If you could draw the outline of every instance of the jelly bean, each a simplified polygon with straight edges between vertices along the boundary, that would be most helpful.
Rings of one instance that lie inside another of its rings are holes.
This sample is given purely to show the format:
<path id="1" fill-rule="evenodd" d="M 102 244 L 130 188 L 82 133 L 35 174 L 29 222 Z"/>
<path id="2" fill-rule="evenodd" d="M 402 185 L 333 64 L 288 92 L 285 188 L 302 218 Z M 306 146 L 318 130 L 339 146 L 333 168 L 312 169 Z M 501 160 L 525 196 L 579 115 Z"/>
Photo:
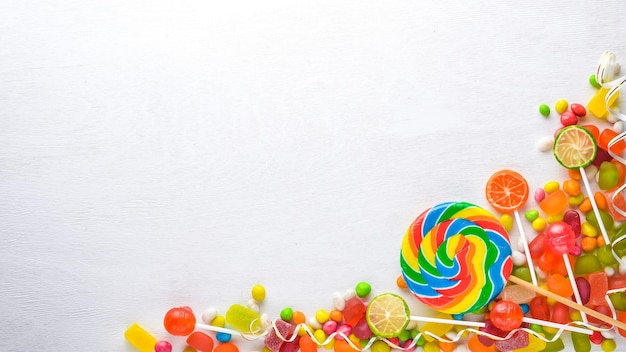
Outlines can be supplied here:
<path id="1" fill-rule="evenodd" d="M 357 296 L 360 297 L 365 297 L 369 295 L 371 291 L 371 286 L 369 283 L 365 282 L 359 282 L 356 286 L 355 291 Z"/>
<path id="2" fill-rule="evenodd" d="M 544 184 L 543 188 L 547 194 L 548 194 L 552 193 L 560 188 L 559 182 L 555 181 L 550 181 L 545 184 Z"/>
<path id="3" fill-rule="evenodd" d="M 316 312 L 315 317 L 316 321 L 320 323 L 321 324 L 323 324 L 329 320 L 330 316 L 329 312 L 323 309 L 321 309 Z"/>
<path id="4" fill-rule="evenodd" d="M 601 347 L 604 352 L 611 352 L 615 350 L 616 348 L 616 344 L 615 340 L 611 339 L 606 339 L 601 343 Z"/>
<path id="5" fill-rule="evenodd" d="M 549 215 L 547 219 L 548 224 L 551 224 L 557 222 L 561 222 L 563 219 L 563 214 L 559 213 L 560 214 Z"/>
<path id="6" fill-rule="evenodd" d="M 599 213 L 602 221 L 604 225 L 604 228 L 608 230 L 613 228 L 614 226 L 614 221 L 610 215 L 606 211 L 600 210 L 599 209 Z M 599 225 L 598 220 L 596 217 L 595 212 L 589 212 L 586 216 L 586 220 L 595 227 L 599 229 Z"/>
<path id="7" fill-rule="evenodd" d="M 544 189 L 542 188 L 537 188 L 534 193 L 534 198 L 537 203 L 538 203 L 545 199 L 546 195 L 546 193 Z"/>
<path id="8" fill-rule="evenodd" d="M 586 236 L 592 237 L 596 237 L 598 234 L 596 227 L 588 222 L 587 223 L 586 221 L 581 224 L 581 233 Z"/>
<path id="9" fill-rule="evenodd" d="M 597 75 L 594 74 L 590 75 L 589 80 L 590 85 L 595 88 L 601 88 L 601 86 L 597 81 L 596 76 Z"/>
<path id="10" fill-rule="evenodd" d="M 362 317 L 353 328 L 352 331 L 353 334 L 360 339 L 369 339 L 373 334 L 369 326 L 365 317 Z"/>
<path id="11" fill-rule="evenodd" d="M 495 342 L 496 349 L 500 351 L 511 351 L 524 348 L 524 347 L 528 346 L 529 342 L 529 336 L 528 332 L 521 330 L 517 330 L 512 336 L 505 340 Z"/>
<path id="12" fill-rule="evenodd" d="M 585 107 L 582 105 L 577 103 L 573 103 L 572 105 L 571 103 L 570 109 L 576 116 L 581 117 L 585 117 L 587 112 L 586 111 Z"/>
<path id="13" fill-rule="evenodd" d="M 544 252 L 545 248 L 545 236 L 542 232 L 530 241 L 529 246 L 530 254 L 532 259 L 536 259 L 542 256 Z"/>
<path id="14" fill-rule="evenodd" d="M 560 118 L 560 122 L 563 126 L 567 126 L 576 125 L 578 122 L 578 117 L 572 112 L 570 111 L 566 111 L 561 114 Z"/>
<path id="15" fill-rule="evenodd" d="M 196 320 L 195 316 L 191 308 L 187 307 L 177 307 L 171 309 L 166 313 L 163 324 L 166 330 L 171 334 L 177 336 L 186 336 L 192 333 L 195 328 Z"/>
<path id="16" fill-rule="evenodd" d="M 295 329 L 294 325 L 280 319 L 276 319 L 278 320 L 274 321 L 275 329 L 270 329 L 264 340 L 265 347 L 267 347 L 270 351 L 275 352 L 279 352 L 284 343 L 284 339 L 290 339 L 293 334 Z M 277 334 L 278 333 L 284 338 L 280 338 Z"/>
<path id="17" fill-rule="evenodd" d="M 213 351 L 214 352 L 239 352 L 239 350 L 237 346 L 235 344 L 227 342 L 228 343 L 223 343 L 218 345 Z M 281 352 L 283 352 L 282 349 Z"/>
<path id="18" fill-rule="evenodd" d="M 560 255 L 569 253 L 576 243 L 574 231 L 571 226 L 564 222 L 557 222 L 547 226 L 544 233 L 545 237 L 545 242 L 549 250 L 556 254 L 560 254 Z"/>
<path id="19" fill-rule="evenodd" d="M 577 180 L 569 179 L 563 182 L 563 189 L 565 193 L 571 196 L 576 196 L 580 194 L 581 192 L 580 184 Z"/>
<path id="20" fill-rule="evenodd" d="M 602 269 L 602 265 L 596 256 L 592 254 L 585 254 L 576 258 L 574 269 L 574 273 L 578 275 L 586 274 L 594 272 L 601 271 Z"/>
<path id="21" fill-rule="evenodd" d="M 449 324 L 444 324 L 431 322 L 427 322 L 419 328 L 419 331 L 423 333 L 423 332 L 428 331 L 433 334 L 437 336 L 442 336 L 452 329 L 453 325 Z M 442 319 L 451 319 L 452 317 L 448 314 L 439 313 L 436 317 Z M 430 342 L 436 340 L 432 336 L 424 335 L 425 340 Z"/>
<path id="22" fill-rule="evenodd" d="M 285 321 L 291 321 L 293 316 L 293 309 L 289 307 L 282 309 L 280 313 L 280 318 Z"/>
<path id="23" fill-rule="evenodd" d="M 500 295 L 502 300 L 509 301 L 518 304 L 529 303 L 532 299 L 536 297 L 536 293 L 534 291 L 519 285 L 507 285 L 502 291 Z"/>
<path id="24" fill-rule="evenodd" d="M 622 292 L 617 292 L 610 294 L 609 297 L 615 309 L 622 311 L 626 311 L 626 293 Z"/>
<path id="25" fill-rule="evenodd" d="M 546 104 L 541 104 L 539 107 L 539 111 L 542 116 L 546 117 L 550 115 L 550 107 Z"/>
<path id="26" fill-rule="evenodd" d="M 318 346 L 308 334 L 304 334 L 306 335 L 302 335 L 299 341 L 299 345 L 301 352 L 317 352 L 318 350 Z"/>
<path id="27" fill-rule="evenodd" d="M 617 167 L 613 163 L 604 161 L 600 166 L 598 184 L 601 190 L 609 190 L 617 186 L 618 178 L 618 174 Z"/>
<path id="28" fill-rule="evenodd" d="M 568 204 L 573 207 L 579 206 L 583 201 L 585 198 L 584 194 L 581 193 L 576 196 L 570 196 L 568 200 Z"/>
<path id="29" fill-rule="evenodd" d="M 554 137 L 550 136 L 542 136 L 537 140 L 536 145 L 537 149 L 542 152 L 544 152 L 551 151 L 554 143 Z"/>
<path id="30" fill-rule="evenodd" d="M 602 305 L 606 304 L 605 296 L 607 292 L 608 288 L 608 277 L 604 271 L 597 272 L 589 273 L 588 280 L 591 287 L 589 302 L 590 305 Z"/>
<path id="31" fill-rule="evenodd" d="M 529 268 L 524 266 L 525 267 L 515 267 L 512 271 L 512 275 L 517 277 L 525 281 L 530 282 L 532 281 L 531 276 L 531 274 Z"/>
<path id="32" fill-rule="evenodd" d="M 524 314 L 519 304 L 505 300 L 499 300 L 493 307 L 490 312 L 490 320 L 498 329 L 505 331 L 510 331 L 521 326 Z"/>
<path id="33" fill-rule="evenodd" d="M 542 296 L 537 296 L 531 300 L 529 304 L 530 312 L 531 317 L 542 320 L 546 321 L 550 319 L 550 309 L 546 297 Z"/>
<path id="34" fill-rule="evenodd" d="M 565 192 L 560 189 L 557 189 L 551 193 L 547 194 L 545 198 L 538 204 L 544 213 L 548 215 L 553 215 L 561 213 L 565 210 L 568 204 L 568 200 Z"/>
<path id="35" fill-rule="evenodd" d="M 581 247 L 584 251 L 588 252 L 592 251 L 596 248 L 597 244 L 597 241 L 595 237 L 587 237 L 585 236 L 581 241 Z"/>
<path id="36" fill-rule="evenodd" d="M 561 99 L 557 101 L 555 105 L 555 109 L 559 115 L 560 114 L 561 114 L 567 110 L 568 106 L 568 102 L 564 99 Z"/>
<path id="37" fill-rule="evenodd" d="M 538 217 L 538 218 L 533 221 L 532 221 L 531 225 L 534 230 L 538 232 L 543 231 L 547 225 L 546 220 L 540 217 Z"/>
<path id="38" fill-rule="evenodd" d="M 536 210 L 529 210 L 524 213 L 525 218 L 530 222 L 531 222 L 538 218 L 539 214 L 540 213 Z"/>
<path id="39" fill-rule="evenodd" d="M 125 331 L 124 336 L 126 340 L 138 350 L 142 352 L 153 352 L 157 343 L 157 339 L 143 328 L 139 324 L 133 324 Z"/>
<path id="40" fill-rule="evenodd" d="M 577 245 L 576 245 L 571 249 L 573 250 L 570 250 L 569 254 L 573 256 L 580 256 L 578 255 L 582 254 L 582 248 Z"/>
<path id="41" fill-rule="evenodd" d="M 169 341 L 163 340 L 161 340 L 157 342 L 154 348 L 154 352 L 172 352 L 172 345 Z"/>
<path id="42" fill-rule="evenodd" d="M 238 331 L 245 333 L 251 333 L 256 332 L 261 329 L 260 319 L 260 315 L 256 312 L 250 309 L 239 304 L 234 304 L 229 307 L 225 315 L 226 323 Z"/>
<path id="43" fill-rule="evenodd" d="M 527 263 L 527 259 L 524 253 L 521 252 L 516 250 L 513 250 L 511 256 L 513 264 L 513 265 L 518 266 L 522 266 L 526 264 Z"/>
<path id="44" fill-rule="evenodd" d="M 500 222 L 503 227 L 509 232 L 512 230 L 513 226 L 513 217 L 509 214 L 502 214 L 500 218 Z"/>
<path id="45" fill-rule="evenodd" d="M 590 295 L 590 291 L 591 289 L 589 281 L 583 277 L 577 277 L 575 280 L 577 288 L 579 292 L 582 304 L 585 305 L 589 301 Z"/>
<path id="46" fill-rule="evenodd" d="M 314 339 L 318 344 L 322 344 L 326 339 L 327 338 L 325 333 L 320 329 L 316 330 L 315 330 L 313 335 Z"/>
<path id="47" fill-rule="evenodd" d="M 567 223 L 571 228 L 574 232 L 576 238 L 580 237 L 581 233 L 581 221 L 580 216 L 578 212 L 574 210 L 567 210 L 563 215 L 563 222 Z"/>
<path id="48" fill-rule="evenodd" d="M 566 324 L 570 322 L 569 313 L 569 307 L 559 302 L 555 302 L 552 308 L 552 310 L 551 321 L 560 324 Z"/>
<path id="49" fill-rule="evenodd" d="M 190 346 L 197 350 L 202 351 L 213 351 L 214 342 L 211 336 L 199 331 L 195 331 L 186 339 L 186 343 Z"/>
<path id="50" fill-rule="evenodd" d="M 388 345 L 383 341 L 376 341 L 371 347 L 371 352 L 389 352 L 391 349 L 389 345 Z"/>
<path id="51" fill-rule="evenodd" d="M 573 293 L 573 289 L 568 279 L 562 275 L 554 273 L 556 274 L 551 274 L 548 278 L 547 283 L 548 289 L 552 292 L 560 296 L 565 297 L 570 297 Z"/>
<path id="52" fill-rule="evenodd" d="M 405 281 L 403 276 L 401 275 L 399 275 L 396 280 L 396 283 L 397 287 L 404 289 L 407 289 L 408 287 Z"/>
<path id="53" fill-rule="evenodd" d="M 598 142 L 598 146 L 606 151 L 609 151 L 608 145 L 618 134 L 618 132 L 608 128 L 603 130 L 600 134 Z M 611 150 L 614 153 L 619 155 L 623 152 L 626 147 L 626 142 L 623 140 L 621 140 L 616 143 L 612 145 Z"/>
<path id="54" fill-rule="evenodd" d="M 353 327 L 363 316 L 365 312 L 365 306 L 363 302 L 355 297 L 347 300 L 343 313 L 345 323 Z"/>
<path id="55" fill-rule="evenodd" d="M 292 322 L 295 324 L 303 324 L 306 322 L 306 318 L 303 312 L 299 311 L 294 311 L 292 314 Z"/>
<path id="56" fill-rule="evenodd" d="M 231 334 L 223 332 L 217 332 L 215 336 L 218 341 L 223 342 L 227 342 L 231 340 L 232 336 Z"/>

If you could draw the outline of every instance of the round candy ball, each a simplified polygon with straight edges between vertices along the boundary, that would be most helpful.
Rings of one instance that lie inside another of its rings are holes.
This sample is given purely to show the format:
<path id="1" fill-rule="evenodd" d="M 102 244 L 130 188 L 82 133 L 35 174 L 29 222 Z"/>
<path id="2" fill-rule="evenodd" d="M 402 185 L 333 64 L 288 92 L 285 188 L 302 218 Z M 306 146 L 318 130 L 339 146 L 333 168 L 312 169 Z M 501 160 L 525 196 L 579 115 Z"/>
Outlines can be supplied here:
<path id="1" fill-rule="evenodd" d="M 186 336 L 192 333 L 195 328 L 196 320 L 193 312 L 190 307 L 176 307 L 169 310 L 165 315 L 163 324 L 166 330 L 171 334 L 177 336 Z"/>
<path id="2" fill-rule="evenodd" d="M 511 301 L 501 300 L 494 305 L 490 313 L 490 319 L 494 326 L 504 331 L 510 331 L 521 326 L 524 314 L 522 308 L 518 304 Z"/>
<path id="3" fill-rule="evenodd" d="M 556 222 L 547 226 L 544 233 L 545 235 L 545 242 L 551 252 L 558 255 L 567 254 L 573 249 L 576 244 L 575 234 L 571 226 L 564 222 Z"/>

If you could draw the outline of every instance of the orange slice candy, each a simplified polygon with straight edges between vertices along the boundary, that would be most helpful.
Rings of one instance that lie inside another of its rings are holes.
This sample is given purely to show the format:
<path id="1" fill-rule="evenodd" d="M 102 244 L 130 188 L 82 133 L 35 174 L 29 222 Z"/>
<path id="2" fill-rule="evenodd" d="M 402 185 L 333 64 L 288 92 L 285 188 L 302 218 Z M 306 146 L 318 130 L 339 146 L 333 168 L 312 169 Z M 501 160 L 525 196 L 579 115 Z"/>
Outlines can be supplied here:
<path id="1" fill-rule="evenodd" d="M 522 207 L 527 200 L 529 193 L 529 187 L 527 181 L 518 173 L 514 171 L 505 169 L 497 172 L 492 175 L 487 182 L 486 187 L 486 196 L 487 200 L 492 207 L 498 211 L 504 213 L 510 213 Z"/>

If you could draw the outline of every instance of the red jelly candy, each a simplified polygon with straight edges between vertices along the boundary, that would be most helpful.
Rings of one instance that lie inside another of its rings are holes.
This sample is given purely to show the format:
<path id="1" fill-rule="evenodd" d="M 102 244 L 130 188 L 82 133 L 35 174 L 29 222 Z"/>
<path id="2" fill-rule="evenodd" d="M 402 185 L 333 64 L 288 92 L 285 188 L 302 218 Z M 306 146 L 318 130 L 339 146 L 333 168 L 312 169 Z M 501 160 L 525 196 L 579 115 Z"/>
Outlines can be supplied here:
<path id="1" fill-rule="evenodd" d="M 571 228 L 574 232 L 576 238 L 580 237 L 581 235 L 581 224 L 580 215 L 576 210 L 572 210 L 570 209 L 565 212 L 563 216 L 563 222 L 567 223 Z"/>
<path id="2" fill-rule="evenodd" d="M 500 329 L 504 331 L 510 331 L 517 328 L 521 326 L 524 313 L 519 305 L 511 301 L 501 300 L 494 305 L 490 312 L 490 319 L 495 326 Z"/>
<path id="3" fill-rule="evenodd" d="M 270 332 L 266 337 L 264 341 L 265 345 L 270 351 L 275 352 L 279 352 L 281 348 L 284 343 L 283 339 L 279 338 L 276 333 L 277 330 L 284 339 L 289 339 L 293 333 L 295 329 L 293 325 L 280 319 L 275 321 L 276 329 L 275 331 L 273 328 Z"/>
<path id="4" fill-rule="evenodd" d="M 509 338 L 505 340 L 496 342 L 495 346 L 498 351 L 511 351 L 519 349 L 528 346 L 529 342 L 529 337 L 527 332 L 522 330 L 518 330 Z"/>
<path id="5" fill-rule="evenodd" d="M 542 233 L 538 235 L 529 243 L 529 248 L 532 259 L 536 259 L 541 257 L 543 254 L 545 250 L 545 235 Z"/>
<path id="6" fill-rule="evenodd" d="M 593 333 L 589 338 L 591 342 L 597 345 L 600 345 L 604 339 L 602 335 L 599 331 L 594 331 Z"/>
<path id="7" fill-rule="evenodd" d="M 353 297 L 346 302 L 343 312 L 344 322 L 352 327 L 356 325 L 363 316 L 365 312 L 365 306 L 363 302 L 359 299 L 355 297 Z"/>
<path id="8" fill-rule="evenodd" d="M 188 337 L 186 341 L 188 345 L 199 351 L 213 351 L 213 347 L 214 343 L 212 338 L 204 333 L 197 331 L 195 331 Z"/>
<path id="9" fill-rule="evenodd" d="M 555 302 L 553 307 L 551 321 L 558 324 L 565 324 L 569 323 L 570 319 L 569 312 L 569 307 L 559 302 Z"/>
<path id="10" fill-rule="evenodd" d="M 196 319 L 190 307 L 177 307 L 169 310 L 165 315 L 163 324 L 166 330 L 171 334 L 177 336 L 186 336 L 192 333 L 195 328 Z"/>
<path id="11" fill-rule="evenodd" d="M 495 336 L 501 337 L 505 337 L 507 334 L 507 332 L 503 331 L 498 328 L 492 323 L 490 319 L 484 320 L 485 326 L 478 329 L 481 331 Z M 479 335 L 478 338 L 481 343 L 486 346 L 489 347 L 493 345 L 495 341 L 487 336 Z"/>
<path id="12" fill-rule="evenodd" d="M 373 334 L 369 326 L 365 317 L 362 317 L 357 324 L 353 327 L 352 332 L 356 337 L 363 340 L 368 339 L 373 335 Z"/>
<path id="13" fill-rule="evenodd" d="M 536 319 L 545 320 L 545 321 L 550 320 L 550 309 L 546 297 L 542 296 L 537 296 L 531 300 L 529 304 L 530 311 L 531 317 Z"/>
<path id="14" fill-rule="evenodd" d="M 600 305 L 593 308 L 596 311 L 606 316 L 612 317 L 612 312 L 610 309 L 607 305 Z M 589 322 L 598 325 L 596 326 L 605 327 L 603 328 L 611 327 L 611 325 L 601 320 L 590 315 L 587 316 Z"/>
<path id="15" fill-rule="evenodd" d="M 284 342 L 280 348 L 280 352 L 297 352 L 300 350 L 299 343 L 300 336 L 298 336 L 293 340 L 295 341 L 288 342 Z"/>
<path id="16" fill-rule="evenodd" d="M 299 345 L 301 352 L 317 352 L 318 350 L 318 346 L 308 334 L 303 334 L 305 335 L 302 335 L 299 341 Z"/>
<path id="17" fill-rule="evenodd" d="M 608 276 L 604 271 L 600 271 L 589 274 L 588 279 L 590 286 L 590 292 L 589 305 L 603 305 L 607 304 L 605 298 L 608 288 Z"/>

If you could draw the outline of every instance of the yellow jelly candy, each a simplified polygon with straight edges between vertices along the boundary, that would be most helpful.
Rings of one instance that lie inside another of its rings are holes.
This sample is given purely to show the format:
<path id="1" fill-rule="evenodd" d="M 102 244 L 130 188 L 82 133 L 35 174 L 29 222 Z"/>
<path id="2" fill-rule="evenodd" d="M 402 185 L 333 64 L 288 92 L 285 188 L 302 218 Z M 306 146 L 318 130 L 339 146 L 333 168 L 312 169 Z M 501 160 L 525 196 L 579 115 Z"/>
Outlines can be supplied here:
<path id="1" fill-rule="evenodd" d="M 443 336 L 453 328 L 453 324 L 445 324 L 439 323 L 429 322 L 420 327 L 419 331 L 423 333 L 427 331 L 437 336 Z M 452 319 L 451 315 L 441 313 L 436 316 L 436 318 L 451 320 Z M 422 335 L 426 341 L 430 342 L 436 340 L 427 334 Z"/>
<path id="2" fill-rule="evenodd" d="M 500 218 L 500 222 L 507 232 L 509 232 L 512 230 L 513 226 L 513 219 L 511 215 L 509 214 L 502 214 Z"/>
<path id="3" fill-rule="evenodd" d="M 142 352 L 153 352 L 157 343 L 157 339 L 136 323 L 132 325 L 125 331 L 124 336 L 128 342 L 132 344 L 136 349 Z"/>
<path id="4" fill-rule="evenodd" d="M 256 312 L 250 309 L 239 304 L 235 304 L 230 307 L 226 313 L 225 319 L 226 323 L 241 332 L 247 333 L 251 333 L 258 332 L 259 329 L 261 329 L 260 319 L 260 315 Z"/>
<path id="5" fill-rule="evenodd" d="M 528 334 L 529 342 L 527 346 L 517 349 L 513 350 L 513 352 L 530 352 L 541 351 L 545 349 L 547 344 L 546 342 L 533 334 Z"/>
<path id="6" fill-rule="evenodd" d="M 592 113 L 594 115 L 599 118 L 607 118 L 608 114 L 605 99 L 607 94 L 609 90 L 608 88 L 600 88 L 594 96 L 587 105 L 587 111 Z M 619 94 L 617 91 L 611 98 L 609 102 L 609 106 L 613 105 Z"/>

